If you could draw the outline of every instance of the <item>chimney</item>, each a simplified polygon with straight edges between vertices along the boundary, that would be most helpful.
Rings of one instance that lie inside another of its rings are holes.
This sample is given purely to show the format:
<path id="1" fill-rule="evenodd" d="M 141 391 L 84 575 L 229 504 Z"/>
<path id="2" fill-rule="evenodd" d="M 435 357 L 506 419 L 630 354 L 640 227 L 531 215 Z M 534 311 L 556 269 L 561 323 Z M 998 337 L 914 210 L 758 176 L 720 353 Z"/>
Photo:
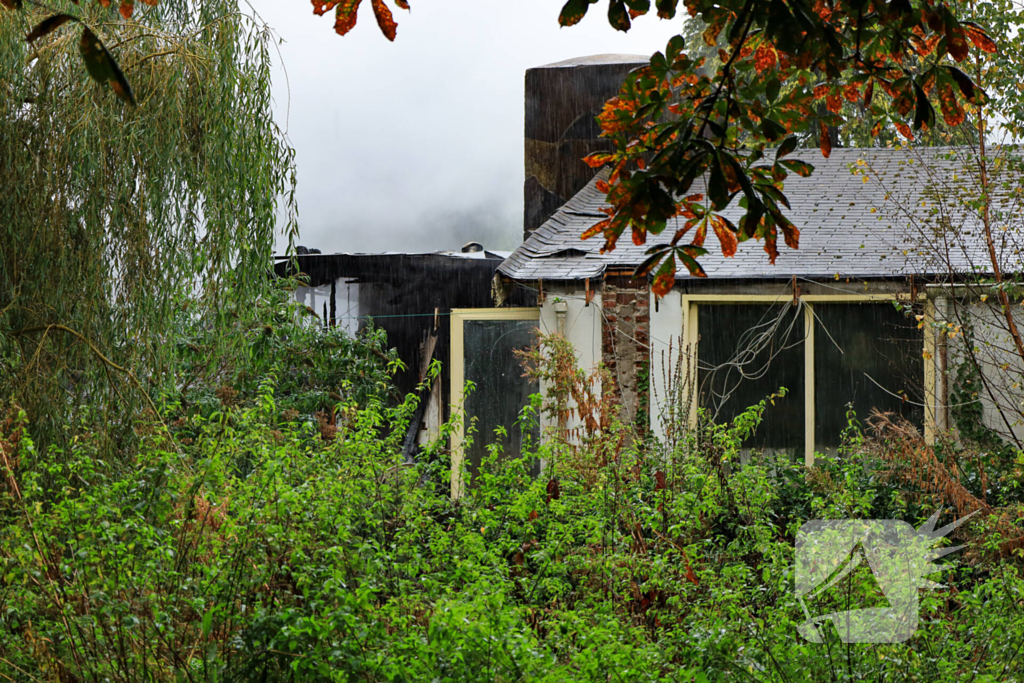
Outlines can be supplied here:
<path id="1" fill-rule="evenodd" d="M 582 158 L 594 152 L 613 149 L 610 142 L 600 138 L 600 128 L 595 119 L 606 101 L 617 94 L 627 74 L 632 70 L 648 63 L 648 57 L 632 55 L 597 55 L 572 59 L 527 70 L 525 77 L 525 139 L 524 240 L 559 208 L 592 179 L 596 172 L 583 162 Z"/>

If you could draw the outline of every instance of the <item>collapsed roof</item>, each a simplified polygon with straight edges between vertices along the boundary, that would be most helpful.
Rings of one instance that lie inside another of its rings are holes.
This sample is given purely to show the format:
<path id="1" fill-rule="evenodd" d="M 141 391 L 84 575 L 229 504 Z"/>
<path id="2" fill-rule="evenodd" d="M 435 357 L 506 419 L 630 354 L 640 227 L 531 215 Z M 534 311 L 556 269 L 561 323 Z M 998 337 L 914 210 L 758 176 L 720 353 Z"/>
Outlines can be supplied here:
<path id="1" fill-rule="evenodd" d="M 854 148 L 834 149 L 827 160 L 816 150 L 800 149 L 791 156 L 812 163 L 814 171 L 807 179 L 790 172 L 783 189 L 792 207 L 785 213 L 801 231 L 799 250 L 787 249 L 779 235 L 779 255 L 772 266 L 760 240 L 741 243 L 734 257 L 724 257 L 713 234 L 709 234 L 705 246 L 710 252 L 699 259 L 709 278 L 787 279 L 794 275 L 803 277 L 904 278 L 910 275 L 939 275 L 948 273 L 950 263 L 957 272 L 988 270 L 988 254 L 977 216 L 965 207 L 964 200 L 975 198 L 974 175 L 952 147 L 902 149 Z M 601 255 L 602 237 L 581 240 L 582 232 L 608 216 L 600 211 L 608 206 L 596 182 L 609 179 L 607 167 L 557 211 L 498 268 L 504 276 L 517 280 L 580 280 L 602 276 L 607 269 L 632 269 L 644 262 L 649 247 L 669 243 L 676 230 L 684 225 L 684 219 L 677 218 L 658 236 L 649 236 L 645 244 L 635 245 L 626 233 L 613 251 Z M 996 201 L 1003 214 L 1019 218 L 1022 210 L 1021 178 L 1014 174 L 1011 182 L 1003 182 Z M 1020 232 L 1001 230 L 997 251 L 1005 267 L 1020 270 Z M 736 224 L 743 212 L 735 201 L 722 213 Z M 955 226 L 959 238 L 951 244 L 949 226 Z M 677 272 L 677 279 L 692 278 L 684 268 Z M 703 192 L 702 181 L 696 182 L 691 192 Z"/>

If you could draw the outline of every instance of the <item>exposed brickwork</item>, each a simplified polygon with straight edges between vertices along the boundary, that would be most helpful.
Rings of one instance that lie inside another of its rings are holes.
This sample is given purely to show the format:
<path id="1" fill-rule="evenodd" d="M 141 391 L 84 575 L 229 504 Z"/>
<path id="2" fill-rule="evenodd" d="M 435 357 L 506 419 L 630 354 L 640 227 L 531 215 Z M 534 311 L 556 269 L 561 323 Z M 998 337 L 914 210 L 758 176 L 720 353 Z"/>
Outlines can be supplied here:
<path id="1" fill-rule="evenodd" d="M 638 381 L 645 373 L 649 357 L 649 292 L 646 280 L 633 280 L 630 274 L 607 274 L 604 280 L 602 293 L 604 314 L 602 349 L 602 359 L 611 376 L 613 384 L 605 388 L 606 395 L 610 393 L 612 402 L 620 406 L 619 418 L 632 423 L 637 419 L 638 408 L 642 411 L 648 389 L 645 381 Z"/>

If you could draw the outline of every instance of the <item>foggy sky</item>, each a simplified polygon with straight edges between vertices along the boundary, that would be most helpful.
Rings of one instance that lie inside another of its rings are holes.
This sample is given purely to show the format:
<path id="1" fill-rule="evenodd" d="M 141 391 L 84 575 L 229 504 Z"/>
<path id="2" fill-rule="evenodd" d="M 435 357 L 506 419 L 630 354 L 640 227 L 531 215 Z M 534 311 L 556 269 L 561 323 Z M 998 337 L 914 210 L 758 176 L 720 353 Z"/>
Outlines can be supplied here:
<path id="1" fill-rule="evenodd" d="M 606 23 L 606 2 L 595 5 L 579 25 L 561 30 L 556 21 L 563 0 L 410 0 L 412 12 L 396 11 L 398 38 L 390 44 L 375 26 L 369 2 L 364 2 L 356 28 L 344 38 L 333 33 L 333 12 L 316 18 L 308 0 L 248 0 L 259 14 L 282 38 L 274 79 L 275 116 L 296 151 L 301 244 L 328 252 L 425 251 L 456 248 L 473 239 L 492 249 L 513 249 L 522 239 L 524 71 L 528 68 L 583 55 L 610 53 L 651 55 L 681 28 L 682 18 L 663 22 L 652 16 L 639 18 L 628 35 L 615 31 Z M 278 252 L 283 252 L 286 241 L 278 239 Z"/>

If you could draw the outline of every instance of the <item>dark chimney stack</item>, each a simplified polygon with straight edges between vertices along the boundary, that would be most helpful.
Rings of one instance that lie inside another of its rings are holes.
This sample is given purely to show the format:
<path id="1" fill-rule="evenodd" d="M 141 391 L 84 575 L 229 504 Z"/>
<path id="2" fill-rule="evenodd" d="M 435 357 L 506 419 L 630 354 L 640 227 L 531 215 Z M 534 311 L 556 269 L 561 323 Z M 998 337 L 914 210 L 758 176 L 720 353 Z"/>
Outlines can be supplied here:
<path id="1" fill-rule="evenodd" d="M 597 171 L 583 163 L 582 158 L 594 152 L 612 149 L 610 142 L 600 138 L 600 129 L 595 119 L 606 101 L 617 94 L 627 74 L 632 70 L 648 63 L 648 58 L 634 55 L 598 55 L 568 60 L 527 70 L 525 78 L 525 133 L 524 240 L 556 210 L 590 181 Z"/>

